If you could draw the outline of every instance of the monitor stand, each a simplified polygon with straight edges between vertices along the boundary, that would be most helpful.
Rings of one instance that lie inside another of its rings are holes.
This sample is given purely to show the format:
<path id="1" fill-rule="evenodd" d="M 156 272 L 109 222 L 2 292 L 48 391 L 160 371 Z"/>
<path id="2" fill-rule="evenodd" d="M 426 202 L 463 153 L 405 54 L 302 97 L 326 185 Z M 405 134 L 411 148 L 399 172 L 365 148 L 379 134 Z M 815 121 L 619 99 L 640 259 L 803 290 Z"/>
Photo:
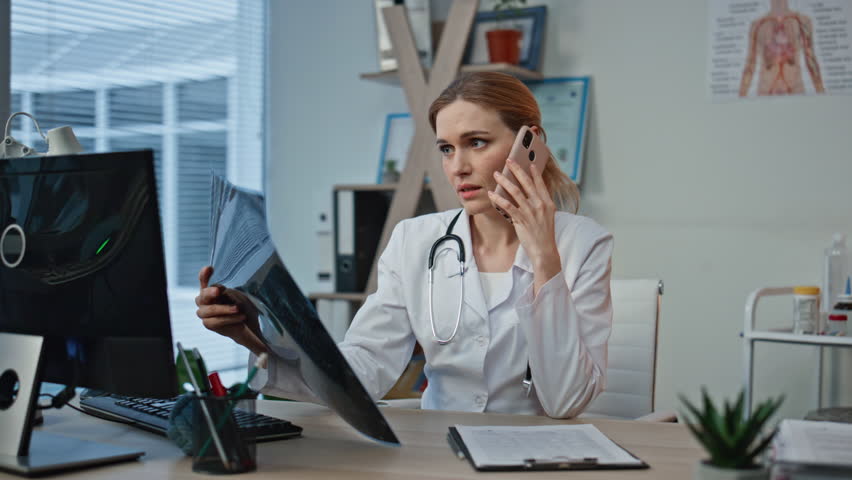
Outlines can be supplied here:
<path id="1" fill-rule="evenodd" d="M 88 441 L 32 430 L 34 414 L 41 384 L 40 367 L 44 338 L 39 336 L 0 333 L 0 423 L 3 427 L 0 431 L 0 469 L 17 474 L 32 476 L 136 459 L 145 454 L 141 451 Z"/>

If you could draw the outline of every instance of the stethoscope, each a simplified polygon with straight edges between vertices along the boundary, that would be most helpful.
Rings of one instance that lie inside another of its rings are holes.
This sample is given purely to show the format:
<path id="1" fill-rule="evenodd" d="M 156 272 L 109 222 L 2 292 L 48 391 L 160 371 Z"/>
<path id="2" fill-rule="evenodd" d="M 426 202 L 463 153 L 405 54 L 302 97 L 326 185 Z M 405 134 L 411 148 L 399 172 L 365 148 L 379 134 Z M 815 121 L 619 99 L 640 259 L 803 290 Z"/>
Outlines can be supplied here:
<path id="1" fill-rule="evenodd" d="M 429 313 L 431 330 L 437 343 L 441 345 L 447 345 L 453 340 L 457 333 L 460 325 L 462 307 L 464 296 L 464 285 L 463 276 L 466 271 L 466 260 L 464 244 L 460 237 L 452 233 L 453 228 L 464 211 L 462 209 L 452 220 L 447 229 L 444 235 L 437 239 L 433 244 L 430 250 L 428 258 L 428 265 Z M 450 337 L 444 339 L 438 336 L 433 311 L 433 282 L 434 278 L 433 274 L 435 254 L 439 246 L 446 241 L 451 241 L 456 243 L 458 247 L 457 259 L 459 262 L 459 270 L 458 274 L 460 285 L 460 295 L 456 321 Z M 525 377 L 522 382 L 526 395 L 529 396 L 532 386 L 531 370 L 528 362 Z"/>

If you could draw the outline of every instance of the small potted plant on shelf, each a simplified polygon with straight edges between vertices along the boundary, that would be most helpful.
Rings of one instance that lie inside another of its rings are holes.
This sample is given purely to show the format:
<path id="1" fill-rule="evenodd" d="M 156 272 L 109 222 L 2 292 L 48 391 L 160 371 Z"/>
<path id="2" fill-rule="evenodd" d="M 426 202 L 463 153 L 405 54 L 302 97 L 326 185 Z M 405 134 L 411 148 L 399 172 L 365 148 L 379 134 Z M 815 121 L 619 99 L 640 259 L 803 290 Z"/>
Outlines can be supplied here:
<path id="1" fill-rule="evenodd" d="M 709 459 L 701 461 L 696 467 L 695 476 L 696 480 L 765 480 L 769 478 L 769 469 L 758 462 L 758 456 L 769 446 L 775 431 L 761 437 L 763 429 L 767 422 L 778 409 L 783 400 L 783 396 L 776 399 L 770 399 L 758 405 L 750 416 L 744 416 L 744 391 L 740 392 L 735 404 L 725 401 L 723 409 L 718 409 L 709 398 L 706 389 L 702 388 L 702 409 L 697 408 L 681 394 L 680 399 L 691 415 L 684 414 L 687 426 L 709 455 Z"/>
<path id="2" fill-rule="evenodd" d="M 396 166 L 398 160 L 394 159 L 386 159 L 385 164 L 385 168 L 383 172 L 382 171 L 381 183 L 385 184 L 389 184 L 398 183 L 401 175 Z"/>
<path id="3" fill-rule="evenodd" d="M 518 64 L 520 60 L 520 47 L 522 39 L 523 31 L 510 23 L 510 19 L 517 16 L 521 7 L 526 4 L 526 0 L 495 0 L 493 9 L 496 14 L 495 17 L 497 28 L 487 31 L 486 34 L 490 63 L 501 63 Z"/>

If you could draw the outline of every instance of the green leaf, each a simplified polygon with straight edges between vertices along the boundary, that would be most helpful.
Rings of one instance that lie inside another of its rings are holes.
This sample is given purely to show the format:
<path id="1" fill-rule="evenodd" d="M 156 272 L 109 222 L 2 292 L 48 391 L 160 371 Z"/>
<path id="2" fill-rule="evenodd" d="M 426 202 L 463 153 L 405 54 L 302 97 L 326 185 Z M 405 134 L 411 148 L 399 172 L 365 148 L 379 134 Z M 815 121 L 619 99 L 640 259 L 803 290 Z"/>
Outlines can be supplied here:
<path id="1" fill-rule="evenodd" d="M 756 463 L 755 458 L 760 454 L 770 445 L 772 440 L 777 432 L 777 429 L 776 429 L 760 441 L 746 456 L 747 460 L 747 465 L 752 465 Z"/>
<path id="2" fill-rule="evenodd" d="M 691 430 L 702 445 L 704 445 L 712 457 L 718 455 L 724 449 L 724 445 L 715 431 L 715 426 L 706 417 L 703 412 L 699 411 L 687 398 L 681 395 L 680 398 L 694 418 L 691 422 L 688 415 L 684 415 Z M 701 425 L 701 430 L 697 429 L 694 424 Z"/>
<path id="3" fill-rule="evenodd" d="M 712 425 L 712 429 L 721 441 L 726 450 L 730 449 L 733 443 L 733 440 L 726 429 L 726 427 L 723 419 L 719 414 L 708 393 L 705 387 L 702 387 L 702 394 L 704 405 L 705 414 L 708 422 Z"/>

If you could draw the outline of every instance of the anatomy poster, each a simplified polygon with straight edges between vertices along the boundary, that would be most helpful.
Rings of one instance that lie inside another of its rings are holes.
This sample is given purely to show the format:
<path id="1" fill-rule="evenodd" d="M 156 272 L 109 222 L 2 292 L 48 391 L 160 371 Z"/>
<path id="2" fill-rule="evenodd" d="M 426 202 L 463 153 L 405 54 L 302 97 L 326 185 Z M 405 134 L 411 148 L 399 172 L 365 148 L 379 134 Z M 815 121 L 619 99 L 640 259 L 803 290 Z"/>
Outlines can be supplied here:
<path id="1" fill-rule="evenodd" d="M 710 95 L 713 101 L 722 102 L 782 95 L 847 94 L 852 93 L 852 29 L 850 24 L 851 0 L 708 0 L 710 57 L 709 64 Z"/>

